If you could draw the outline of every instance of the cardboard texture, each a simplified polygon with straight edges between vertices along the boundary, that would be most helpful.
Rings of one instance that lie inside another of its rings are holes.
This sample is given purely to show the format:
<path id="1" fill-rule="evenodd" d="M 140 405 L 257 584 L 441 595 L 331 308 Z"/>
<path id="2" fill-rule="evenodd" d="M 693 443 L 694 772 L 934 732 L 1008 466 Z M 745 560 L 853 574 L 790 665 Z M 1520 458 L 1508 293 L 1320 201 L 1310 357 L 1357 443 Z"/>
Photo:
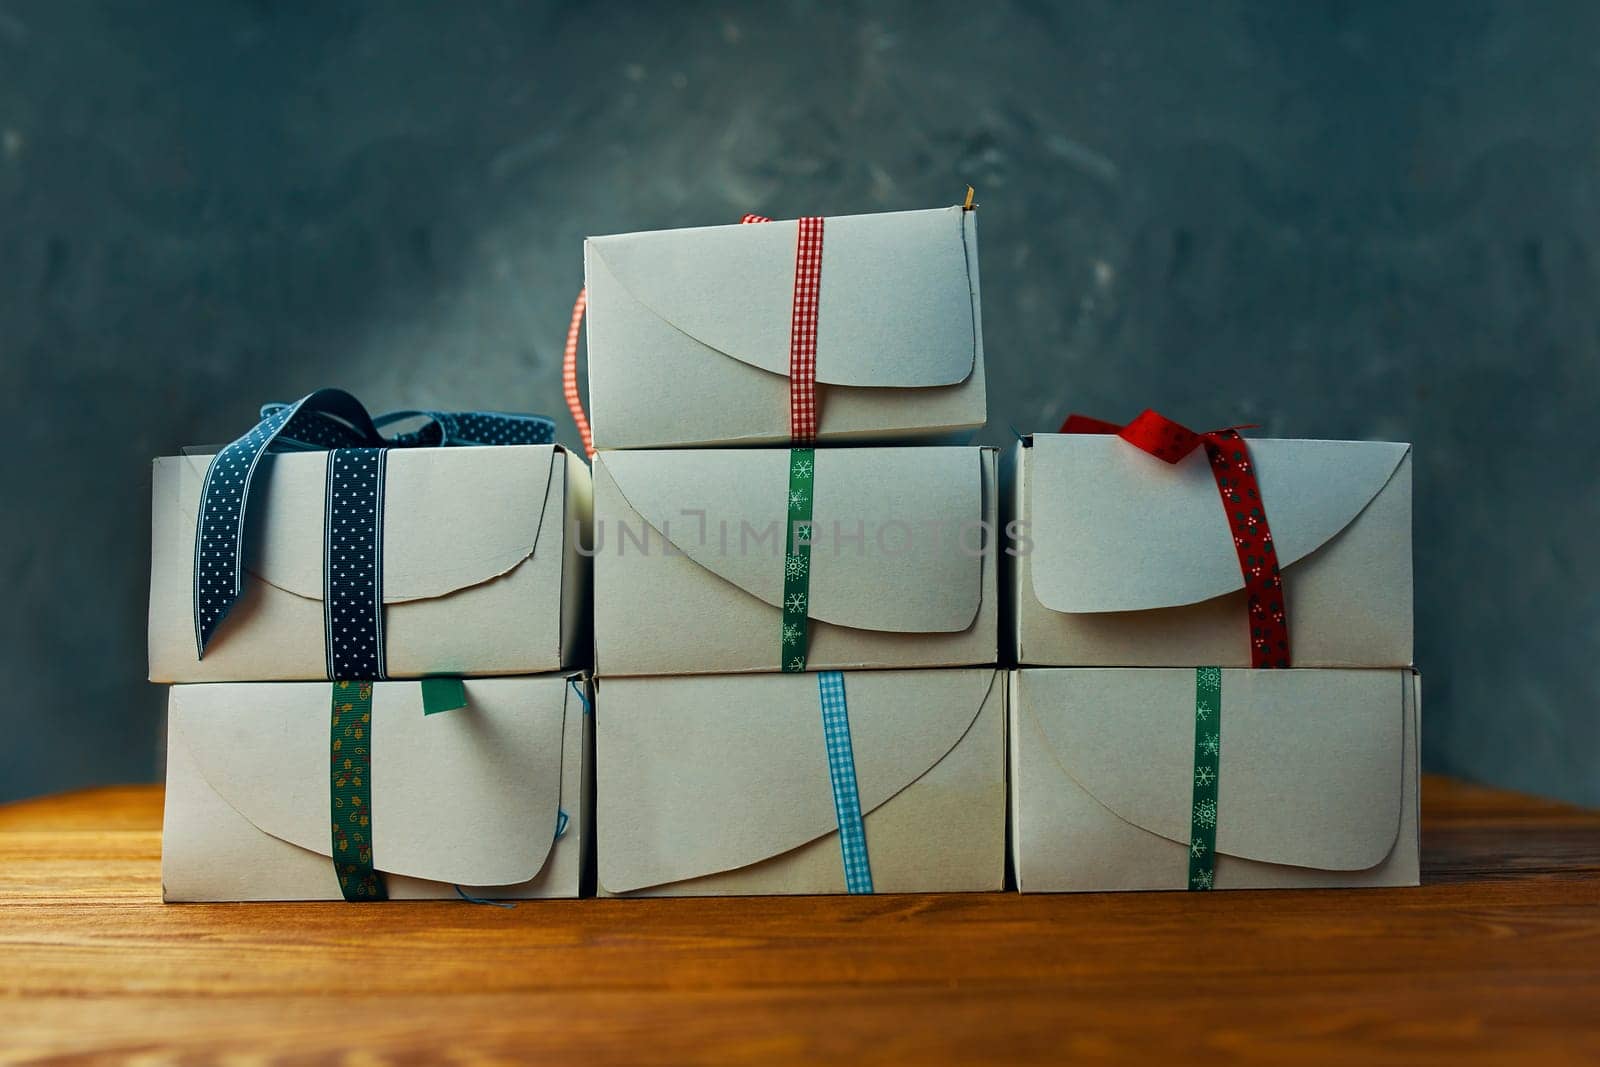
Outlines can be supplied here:
<path id="1" fill-rule="evenodd" d="M 599 684 L 604 705 L 597 736 L 598 880 L 602 895 L 838 894 L 846 888 L 815 674 L 768 675 L 606 679 Z M 862 672 L 844 676 L 849 722 L 875 893 L 1000 890 L 1004 873 L 1004 677 L 993 670 Z"/>
<path id="2" fill-rule="evenodd" d="M 1418 760 L 1420 681 L 1414 671 L 1402 670 L 1223 670 L 1215 887 L 1221 889 L 1419 885 Z M 1010 675 L 1012 850 L 1017 882 L 1021 892 L 1185 889 L 1187 885 L 1196 690 L 1194 669 L 1092 669 L 1017 670 Z"/>
<path id="3" fill-rule="evenodd" d="M 417 682 L 379 682 L 373 694 L 372 792 L 374 865 L 385 873 L 390 899 L 457 899 L 456 885 L 471 896 L 493 898 L 576 897 L 591 831 L 592 789 L 588 781 L 592 720 L 563 675 L 466 681 L 467 708 L 425 716 Z M 201 684 L 172 687 L 169 704 L 168 767 L 162 854 L 163 893 L 167 901 L 342 900 L 330 853 L 329 708 L 331 682 Z M 561 811 L 568 815 L 567 829 L 555 839 Z"/>
<path id="4" fill-rule="evenodd" d="M 597 670 L 605 676 L 773 671 L 780 667 L 788 449 L 601 452 L 595 462 L 595 627 Z M 994 664 L 998 649 L 998 510 L 995 450 L 966 447 L 816 449 L 810 580 L 809 669 L 898 668 Z"/>
<path id="5" fill-rule="evenodd" d="M 789 359 L 797 222 L 789 220 L 752 225 L 734 225 L 592 237 L 585 242 L 589 395 L 594 445 L 610 449 L 783 443 L 789 441 Z M 986 417 L 975 212 L 952 207 L 932 210 L 826 218 L 817 332 L 818 441 L 946 439 L 981 426 Z"/>
<path id="6" fill-rule="evenodd" d="M 383 537 L 387 665 L 392 679 L 430 674 L 514 675 L 562 669 L 587 659 L 588 563 L 573 532 L 586 539 L 592 504 L 588 466 L 557 445 L 392 450 L 388 458 Z M 200 660 L 196 656 L 191 582 L 199 497 L 210 456 L 169 457 L 155 460 L 149 638 L 150 680 L 158 682 L 308 680 L 326 678 L 322 569 L 326 452 L 297 452 L 264 456 L 247 530 L 244 592 Z"/>
<path id="7" fill-rule="evenodd" d="M 1015 446 L 1005 464 L 1007 515 L 1020 535 L 1006 555 L 1010 649 L 1020 665 L 1075 666 L 1249 666 L 1248 612 L 1236 552 L 1210 467 L 1200 449 L 1176 465 L 1165 463 L 1113 436 L 1037 434 Z M 1249 444 L 1282 568 L 1291 649 L 1295 667 L 1395 667 L 1411 665 L 1413 652 L 1412 468 L 1409 444 L 1251 438 Z"/>

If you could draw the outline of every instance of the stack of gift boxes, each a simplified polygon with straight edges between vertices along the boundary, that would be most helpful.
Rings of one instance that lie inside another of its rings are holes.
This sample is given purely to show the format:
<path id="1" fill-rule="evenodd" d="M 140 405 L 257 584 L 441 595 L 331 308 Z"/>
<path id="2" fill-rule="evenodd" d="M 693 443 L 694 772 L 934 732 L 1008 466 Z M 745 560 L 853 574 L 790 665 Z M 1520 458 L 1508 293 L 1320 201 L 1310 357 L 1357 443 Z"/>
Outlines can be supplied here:
<path id="1" fill-rule="evenodd" d="M 164 898 L 175 901 L 577 896 L 590 844 L 592 722 L 586 676 L 565 669 L 586 657 L 588 468 L 553 440 L 550 421 L 516 416 L 406 413 L 419 429 L 386 438 L 349 395 L 326 389 L 288 407 L 265 410 L 260 424 L 229 446 L 156 460 L 153 478 L 153 558 L 149 621 L 150 677 L 170 688 L 163 872 Z"/>
<path id="2" fill-rule="evenodd" d="M 986 420 L 975 213 L 970 207 L 594 237 L 585 244 L 589 398 L 594 428 L 575 407 L 591 468 L 557 446 L 525 442 L 525 418 L 433 415 L 419 433 L 389 438 L 314 393 L 301 414 L 280 408 L 223 454 L 157 461 L 151 674 L 173 688 L 164 874 L 168 899 L 361 899 L 364 885 L 390 896 L 571 896 L 591 883 L 605 896 L 1001 890 L 1046 891 L 1415 884 L 1417 880 L 1418 681 L 1412 669 L 1409 446 L 1195 434 L 1150 412 L 1124 427 L 1070 418 L 1059 433 L 1026 436 L 1005 453 L 961 443 Z M 239 539 L 240 594 L 219 617 L 207 595 L 230 585 L 208 553 L 231 521 Z M 381 592 L 352 600 L 350 540 L 382 574 Z M 355 728 L 371 741 L 367 795 L 343 771 Z M 344 497 L 362 478 L 381 447 L 379 493 Z M 592 599 L 594 700 L 581 673 Z M 363 865 L 350 866 L 351 827 L 360 828 Z"/>
<path id="3" fill-rule="evenodd" d="M 1010 774 L 1013 860 L 1021 891 L 1412 885 L 1418 883 L 1418 678 L 1412 669 L 1411 464 L 1408 444 L 1242 438 L 1233 430 L 1197 435 L 1150 412 L 1123 428 L 1069 418 L 1061 433 L 1024 437 L 1006 463 L 1008 510 L 1031 543 L 1008 559 L 1008 630 L 1012 653 Z"/>
<path id="4" fill-rule="evenodd" d="M 1004 678 L 996 671 L 998 488 L 995 450 L 940 442 L 969 435 L 985 418 L 975 214 L 955 208 L 884 215 L 766 222 L 589 239 L 586 245 L 590 398 L 594 422 L 598 843 L 598 890 L 613 895 L 952 891 L 1002 888 L 1004 879 Z"/>

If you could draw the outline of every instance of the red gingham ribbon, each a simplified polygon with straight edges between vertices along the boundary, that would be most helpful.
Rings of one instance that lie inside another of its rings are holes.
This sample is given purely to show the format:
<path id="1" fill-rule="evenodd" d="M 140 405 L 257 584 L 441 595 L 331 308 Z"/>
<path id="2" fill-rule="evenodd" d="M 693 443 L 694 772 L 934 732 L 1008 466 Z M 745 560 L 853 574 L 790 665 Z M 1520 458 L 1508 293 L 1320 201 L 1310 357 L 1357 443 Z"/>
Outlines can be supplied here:
<path id="1" fill-rule="evenodd" d="M 1173 465 L 1203 444 L 1232 533 L 1248 601 L 1252 664 L 1256 668 L 1288 668 L 1291 662 L 1282 583 L 1273 539 L 1248 448 L 1237 426 L 1198 434 L 1150 409 L 1124 427 L 1081 415 L 1070 415 L 1061 426 L 1060 433 L 1112 434 Z"/>
<path id="2" fill-rule="evenodd" d="M 803 445 L 813 444 L 817 431 L 817 410 L 815 388 L 818 318 L 824 223 L 823 217 L 802 217 L 798 221 L 790 344 L 790 407 L 792 444 Z M 741 220 L 742 224 L 771 222 L 771 218 L 747 213 Z"/>
<path id="3" fill-rule="evenodd" d="M 817 410 L 815 384 L 821 265 L 824 221 L 822 217 L 805 217 L 798 220 L 790 346 L 790 406 L 792 443 L 803 445 L 814 443 L 817 432 Z M 579 396 L 577 380 L 577 350 L 586 303 L 586 290 L 581 289 L 575 303 L 564 350 L 563 383 L 565 399 L 581 436 L 586 453 L 592 458 L 594 454 L 591 430 Z M 747 213 L 740 224 L 771 222 L 771 218 Z"/>
<path id="4" fill-rule="evenodd" d="M 817 430 L 816 380 L 817 335 L 823 240 L 823 217 L 805 217 L 798 220 L 790 349 L 790 384 L 791 438 L 795 444 L 808 445 L 815 441 Z"/>

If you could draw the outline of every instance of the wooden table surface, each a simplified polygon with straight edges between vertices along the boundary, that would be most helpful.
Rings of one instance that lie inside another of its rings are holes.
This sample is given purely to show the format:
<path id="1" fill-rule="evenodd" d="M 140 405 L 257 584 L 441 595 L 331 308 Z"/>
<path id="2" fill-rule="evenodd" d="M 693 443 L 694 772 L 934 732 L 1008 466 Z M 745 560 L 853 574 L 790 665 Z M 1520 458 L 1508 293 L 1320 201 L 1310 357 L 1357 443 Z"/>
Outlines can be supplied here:
<path id="1" fill-rule="evenodd" d="M 120 1061 L 555 1062 L 1034 1062 L 1148 1059 L 1276 1064 L 1307 1059 L 1343 1063 L 1600 1062 L 1600 814 L 1435 778 L 1424 783 L 1424 888 L 1405 890 L 1140 894 L 526 902 L 512 910 L 456 903 L 165 906 L 159 902 L 160 789 L 114 787 L 0 807 L 0 1061 L 13 1062 L 91 1054 Z"/>

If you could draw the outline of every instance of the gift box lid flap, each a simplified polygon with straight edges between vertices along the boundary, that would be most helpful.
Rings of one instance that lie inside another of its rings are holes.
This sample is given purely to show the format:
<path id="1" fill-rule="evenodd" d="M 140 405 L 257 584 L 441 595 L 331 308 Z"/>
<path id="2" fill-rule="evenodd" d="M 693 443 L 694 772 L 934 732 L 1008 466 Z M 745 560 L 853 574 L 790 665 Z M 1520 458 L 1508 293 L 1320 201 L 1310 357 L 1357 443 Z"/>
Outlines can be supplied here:
<path id="1" fill-rule="evenodd" d="M 384 602 L 394 603 L 438 597 L 501 577 L 532 556 L 548 531 L 559 549 L 563 516 L 558 508 L 546 508 L 549 484 L 565 452 L 557 445 L 390 450 L 384 485 L 383 572 Z M 306 599 L 323 599 L 324 513 L 326 498 L 327 452 L 291 452 L 264 456 L 249 511 L 244 565 L 247 571 L 271 585 Z M 199 494 L 211 456 L 179 458 L 186 468 L 180 499 L 183 507 L 198 508 Z"/>
<path id="2" fill-rule="evenodd" d="M 927 387 L 965 382 L 974 370 L 977 340 L 967 243 L 971 236 L 968 214 L 957 208 L 833 217 L 825 219 L 817 331 L 816 381 L 846 386 Z M 775 374 L 788 376 L 798 222 L 788 221 L 659 231 L 589 238 L 586 246 L 588 282 L 594 306 L 600 306 L 614 284 L 660 319 L 717 352 Z"/>
<path id="3" fill-rule="evenodd" d="M 1216 845 L 1220 854 L 1319 870 L 1356 871 L 1376 866 L 1392 852 L 1399 832 L 1404 776 L 1404 732 L 1411 675 L 1397 670 L 1231 671 L 1222 671 Z M 1197 691 L 1194 669 L 1076 669 L 1019 672 L 1020 703 L 1063 772 L 1115 815 L 1144 830 L 1182 844 L 1190 843 Z"/>
<path id="4" fill-rule="evenodd" d="M 599 789 L 605 799 L 599 807 L 600 881 L 607 891 L 621 893 L 740 868 L 785 853 L 838 828 L 815 673 L 600 680 Z M 994 669 L 952 671 L 865 671 L 846 674 L 845 686 L 856 779 L 863 815 L 871 813 L 940 762 L 966 735 L 996 688 Z"/>
<path id="5" fill-rule="evenodd" d="M 814 454 L 813 542 L 809 560 L 809 617 L 837 625 L 888 632 L 961 632 L 971 626 L 981 605 L 983 555 L 976 530 L 983 517 L 983 455 L 979 449 L 954 446 L 862 449 L 818 449 Z M 630 506 L 678 550 L 709 571 L 776 608 L 784 598 L 784 529 L 787 523 L 791 456 L 788 449 L 602 452 L 598 463 Z M 639 551 L 620 529 L 605 530 L 600 555 Z"/>
<path id="6" fill-rule="evenodd" d="M 1108 612 L 1156 609 L 1197 603 L 1244 588 L 1237 553 L 1210 464 L 1200 448 L 1175 465 L 1153 457 L 1115 436 L 1039 434 L 1033 437 L 1027 481 L 1033 547 L 1030 566 L 1035 597 L 1046 607 L 1060 612 Z M 1348 526 L 1389 483 L 1408 456 L 1411 447 L 1404 443 L 1266 439 L 1248 441 L 1281 569 L 1319 549 Z M 1395 532 L 1409 541 L 1410 529 Z"/>
<path id="7" fill-rule="evenodd" d="M 531 684 L 523 680 L 465 681 L 468 707 L 425 716 L 418 682 L 376 683 L 367 740 L 371 743 L 371 825 L 375 866 L 384 872 L 470 886 L 512 885 L 530 880 L 543 868 L 556 836 L 561 793 L 564 725 L 570 693 L 564 678 L 553 677 Z M 170 695 L 169 731 L 187 748 L 208 785 L 259 830 L 317 854 L 331 857 L 330 756 L 330 703 L 338 683 L 233 683 L 174 686 Z"/>

